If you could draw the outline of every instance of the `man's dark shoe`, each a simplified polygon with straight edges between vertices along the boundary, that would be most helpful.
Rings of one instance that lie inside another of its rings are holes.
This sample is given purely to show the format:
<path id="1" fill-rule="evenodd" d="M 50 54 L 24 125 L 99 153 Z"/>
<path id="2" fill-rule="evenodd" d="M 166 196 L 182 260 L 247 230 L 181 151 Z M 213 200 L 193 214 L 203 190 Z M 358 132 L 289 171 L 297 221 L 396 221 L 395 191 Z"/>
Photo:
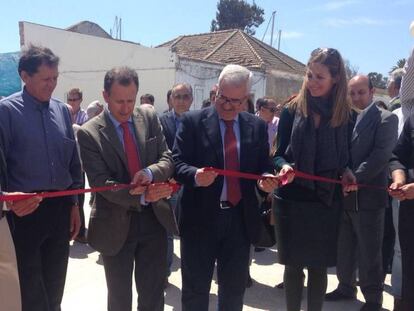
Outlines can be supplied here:
<path id="1" fill-rule="evenodd" d="M 401 299 L 395 298 L 394 299 L 394 306 L 393 311 L 402 311 L 402 306 Z"/>
<path id="2" fill-rule="evenodd" d="M 349 300 L 357 298 L 355 294 L 350 296 L 344 294 L 337 289 L 335 289 L 335 290 L 325 295 L 325 300 L 328 301 L 332 301 Z"/>
<path id="3" fill-rule="evenodd" d="M 87 239 L 85 235 L 81 236 L 77 236 L 75 239 L 75 241 L 79 243 L 85 244 L 89 243 L 87 241 Z"/>
<path id="4" fill-rule="evenodd" d="M 360 310 L 361 311 L 380 311 L 382 309 L 382 305 L 378 303 L 376 303 L 368 302 L 364 304 Z"/>

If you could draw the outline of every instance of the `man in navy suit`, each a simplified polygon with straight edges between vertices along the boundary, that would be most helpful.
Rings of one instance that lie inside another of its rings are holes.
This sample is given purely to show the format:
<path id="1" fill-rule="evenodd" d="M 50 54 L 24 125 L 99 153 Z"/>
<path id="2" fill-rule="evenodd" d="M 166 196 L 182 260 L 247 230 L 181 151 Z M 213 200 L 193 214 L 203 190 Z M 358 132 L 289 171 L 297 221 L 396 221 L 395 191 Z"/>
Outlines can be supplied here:
<path id="1" fill-rule="evenodd" d="M 171 91 L 171 102 L 172 110 L 164 114 L 160 117 L 160 121 L 163 128 L 163 133 L 166 139 L 167 144 L 170 150 L 172 150 L 176 134 L 177 129 L 181 119 L 182 114 L 189 111 L 191 105 L 193 101 L 193 93 L 191 85 L 186 83 L 181 83 L 174 85 Z"/>
<path id="2" fill-rule="evenodd" d="M 169 150 L 172 150 L 177 130 L 178 127 L 181 121 L 182 114 L 188 111 L 193 101 L 193 93 L 191 85 L 186 83 L 180 83 L 173 86 L 171 90 L 170 99 L 172 110 L 163 114 L 160 118 L 160 120 Z M 168 234 L 167 264 L 167 275 L 165 283 L 165 287 L 168 287 L 168 278 L 171 273 L 171 269 L 173 258 L 173 243 L 174 239 L 172 234 Z M 179 216 L 179 209 L 177 205 L 179 193 L 174 193 L 170 199 L 170 203 L 175 212 L 177 219 Z"/>
<path id="3" fill-rule="evenodd" d="M 180 216 L 182 279 L 182 311 L 208 311 L 209 293 L 214 267 L 217 261 L 218 293 L 218 310 L 242 310 L 244 293 L 247 280 L 250 244 L 258 241 L 261 224 L 259 209 L 259 202 L 267 192 L 272 192 L 278 183 L 273 179 L 263 178 L 258 181 L 219 176 L 213 171 L 205 170 L 206 166 L 257 174 L 263 174 L 271 171 L 268 157 L 269 151 L 266 124 L 255 116 L 242 111 L 249 95 L 252 78 L 252 73 L 244 67 L 236 65 L 227 65 L 220 74 L 215 107 L 187 113 L 183 115 L 177 133 L 173 151 L 177 181 L 183 184 Z"/>

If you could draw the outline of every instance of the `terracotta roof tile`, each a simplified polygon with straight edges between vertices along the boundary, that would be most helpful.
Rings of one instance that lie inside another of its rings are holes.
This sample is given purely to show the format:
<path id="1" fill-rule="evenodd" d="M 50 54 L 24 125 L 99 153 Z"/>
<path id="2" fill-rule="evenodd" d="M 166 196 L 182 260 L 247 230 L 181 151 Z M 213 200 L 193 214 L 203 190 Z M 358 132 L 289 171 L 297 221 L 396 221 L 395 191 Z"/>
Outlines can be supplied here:
<path id="1" fill-rule="evenodd" d="M 158 47 L 169 47 L 178 54 L 178 56 L 199 60 L 215 62 L 228 64 L 229 63 L 239 64 L 254 69 L 259 69 L 263 70 L 270 69 L 290 72 L 293 73 L 303 74 L 305 65 L 255 38 L 238 29 L 232 29 L 228 30 L 220 31 L 210 33 L 182 36 L 159 45 Z"/>

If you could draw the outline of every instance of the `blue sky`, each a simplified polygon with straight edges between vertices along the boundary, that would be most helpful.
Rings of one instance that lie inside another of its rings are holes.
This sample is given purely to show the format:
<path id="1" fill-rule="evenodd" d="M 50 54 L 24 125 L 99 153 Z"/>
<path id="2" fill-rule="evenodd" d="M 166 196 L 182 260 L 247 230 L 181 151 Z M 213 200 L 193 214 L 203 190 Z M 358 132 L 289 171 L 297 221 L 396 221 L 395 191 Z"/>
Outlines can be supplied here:
<path id="1" fill-rule="evenodd" d="M 414 18 L 414 0 L 335 0 L 330 1 L 316 0 L 311 1 L 299 0 L 257 0 L 256 3 L 265 10 L 265 21 L 256 31 L 256 36 L 261 40 L 272 12 L 276 11 L 275 33 L 282 29 L 281 51 L 305 63 L 311 51 L 317 47 L 334 47 L 362 73 L 375 71 L 386 74 L 398 59 L 407 57 L 411 48 L 414 47 L 414 38 L 410 36 L 408 29 L 411 22 Z M 89 20 L 95 22 L 109 32 L 114 23 L 115 15 L 122 18 L 123 35 L 121 39 L 137 42 L 147 46 L 154 46 L 181 35 L 208 32 L 216 11 L 216 0 L 184 0 L 164 1 L 120 0 L 114 1 L 92 0 L 51 1 L 41 0 L 32 1 L 26 0 L 2 2 L 2 15 L 0 19 L 0 52 L 10 52 L 19 50 L 18 21 L 27 21 L 60 28 L 65 28 L 83 20 Z M 270 31 L 264 40 L 269 43 Z M 278 46 L 275 38 L 274 45 Z"/>

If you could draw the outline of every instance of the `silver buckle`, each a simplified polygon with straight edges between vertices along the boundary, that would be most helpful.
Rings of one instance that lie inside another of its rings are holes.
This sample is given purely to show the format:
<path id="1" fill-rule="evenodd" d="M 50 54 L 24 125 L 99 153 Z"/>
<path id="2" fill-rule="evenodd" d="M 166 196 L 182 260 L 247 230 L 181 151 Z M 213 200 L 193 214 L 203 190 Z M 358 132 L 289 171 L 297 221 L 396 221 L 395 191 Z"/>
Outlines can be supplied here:
<path id="1" fill-rule="evenodd" d="M 229 203 L 230 202 L 224 201 L 220 201 L 220 208 L 223 209 L 228 209 L 232 207 Z"/>

